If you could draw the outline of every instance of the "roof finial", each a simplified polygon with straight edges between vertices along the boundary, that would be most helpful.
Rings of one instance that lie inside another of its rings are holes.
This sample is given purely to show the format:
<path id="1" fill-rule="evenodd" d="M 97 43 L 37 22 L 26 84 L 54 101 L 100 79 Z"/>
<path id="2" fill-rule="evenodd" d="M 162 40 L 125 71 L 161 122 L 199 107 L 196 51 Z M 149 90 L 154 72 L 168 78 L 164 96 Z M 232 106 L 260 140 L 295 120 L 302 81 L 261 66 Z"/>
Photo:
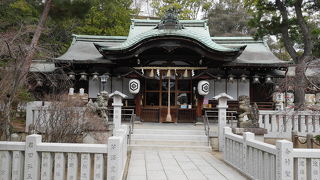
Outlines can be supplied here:
<path id="1" fill-rule="evenodd" d="M 167 10 L 165 14 L 162 18 L 160 22 L 156 28 L 161 29 L 182 29 L 183 27 L 183 25 L 179 22 L 178 17 L 178 11 L 173 7 Z"/>

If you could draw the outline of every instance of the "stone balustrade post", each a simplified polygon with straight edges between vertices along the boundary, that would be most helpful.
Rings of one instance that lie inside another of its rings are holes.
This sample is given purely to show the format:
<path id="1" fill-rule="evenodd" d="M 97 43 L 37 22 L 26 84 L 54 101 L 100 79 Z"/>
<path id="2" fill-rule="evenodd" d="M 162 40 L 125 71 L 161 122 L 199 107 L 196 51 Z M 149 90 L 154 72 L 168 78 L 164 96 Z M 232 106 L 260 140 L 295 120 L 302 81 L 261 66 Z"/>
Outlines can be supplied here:
<path id="1" fill-rule="evenodd" d="M 122 179 L 121 174 L 122 176 L 122 158 L 121 160 L 122 154 L 121 150 L 122 148 L 121 141 L 121 137 L 113 136 L 108 139 L 108 158 L 107 163 L 108 161 L 107 172 L 107 180 L 120 180 Z"/>
<path id="2" fill-rule="evenodd" d="M 307 141 L 307 148 L 313 149 L 313 135 L 314 134 L 308 133 L 306 137 Z"/>
<path id="3" fill-rule="evenodd" d="M 276 142 L 276 147 L 277 151 L 276 158 L 276 179 L 279 180 L 292 180 L 294 175 L 293 168 L 294 170 L 293 154 L 292 156 L 293 150 L 293 146 L 292 142 L 285 140 L 280 140 Z"/>
<path id="4" fill-rule="evenodd" d="M 226 111 L 228 107 L 227 102 L 228 99 L 233 99 L 233 98 L 225 93 L 221 93 L 213 98 L 217 100 L 218 100 L 218 106 L 217 104 L 218 112 L 218 135 L 219 147 L 219 151 L 223 151 L 224 147 L 224 138 L 223 129 L 226 125 Z"/>
<path id="5" fill-rule="evenodd" d="M 226 142 L 227 143 L 225 136 L 225 134 L 229 134 L 232 133 L 232 129 L 229 127 L 224 127 L 223 130 L 224 131 L 223 135 L 224 141 L 223 139 L 224 145 L 223 147 L 225 148 L 227 146 Z M 226 160 L 229 155 L 227 151 L 226 152 L 224 148 L 223 153 L 223 159 L 225 159 Z"/>
<path id="6" fill-rule="evenodd" d="M 250 162 L 249 161 L 247 155 L 247 142 L 250 140 L 255 140 L 255 136 L 254 133 L 248 132 L 244 132 L 243 135 L 243 144 L 242 157 L 243 161 L 242 168 L 244 171 L 245 172 L 249 174 L 249 170 L 248 166 Z"/>
<path id="7" fill-rule="evenodd" d="M 115 136 L 120 137 L 122 138 L 121 147 L 121 158 L 123 162 L 122 164 L 124 165 L 126 163 L 127 157 L 127 137 L 126 130 L 123 126 L 122 124 L 121 129 L 116 130 L 116 132 Z"/>
<path id="8" fill-rule="evenodd" d="M 25 146 L 26 144 L 25 153 L 24 172 L 24 179 L 27 180 L 39 180 L 40 178 L 40 160 L 39 155 L 36 149 L 37 145 L 41 143 L 42 139 L 41 135 L 34 134 L 26 137 L 26 141 Z"/>

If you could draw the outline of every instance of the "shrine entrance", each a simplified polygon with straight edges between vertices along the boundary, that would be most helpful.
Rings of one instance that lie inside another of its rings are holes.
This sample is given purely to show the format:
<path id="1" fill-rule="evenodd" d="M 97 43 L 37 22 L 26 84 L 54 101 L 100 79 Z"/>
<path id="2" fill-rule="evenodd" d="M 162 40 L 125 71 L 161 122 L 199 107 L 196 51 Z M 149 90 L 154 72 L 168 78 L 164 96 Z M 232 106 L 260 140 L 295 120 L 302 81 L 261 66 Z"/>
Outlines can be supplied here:
<path id="1" fill-rule="evenodd" d="M 180 71 L 170 71 L 170 76 L 167 71 L 163 70 L 158 72 L 159 76 L 153 79 L 145 79 L 144 84 L 145 86 L 143 102 L 143 110 L 149 113 L 143 114 L 142 120 L 147 121 L 151 118 L 150 115 L 158 120 L 151 120 L 154 122 L 191 122 L 195 121 L 195 105 L 196 97 L 193 90 L 193 84 L 191 78 L 183 77 L 184 72 Z M 171 120 L 167 120 L 168 111 L 170 110 Z M 154 114 L 158 114 L 158 119 L 155 116 Z M 152 108 L 154 113 L 150 113 L 152 110 Z"/>

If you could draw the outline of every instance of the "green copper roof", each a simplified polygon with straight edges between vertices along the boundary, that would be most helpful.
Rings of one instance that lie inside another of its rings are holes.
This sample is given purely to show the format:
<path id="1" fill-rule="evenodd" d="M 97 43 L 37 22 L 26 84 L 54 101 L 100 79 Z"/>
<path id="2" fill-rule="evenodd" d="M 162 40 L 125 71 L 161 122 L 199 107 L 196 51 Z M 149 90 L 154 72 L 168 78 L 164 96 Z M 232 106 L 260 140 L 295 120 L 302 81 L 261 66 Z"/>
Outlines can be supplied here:
<path id="1" fill-rule="evenodd" d="M 117 46 L 105 46 L 98 43 L 94 43 L 101 47 L 102 45 L 101 50 L 109 50 L 114 51 L 126 49 L 131 47 L 143 40 L 155 37 L 175 36 L 180 37 L 190 38 L 195 40 L 203 44 L 209 48 L 212 49 L 219 51 L 228 52 L 237 51 L 240 49 L 238 48 L 231 48 L 225 47 L 216 43 L 212 40 L 210 36 L 204 36 L 196 32 L 187 29 L 187 28 L 176 30 L 166 29 L 160 30 L 156 28 L 154 28 L 150 30 L 134 36 L 132 37 L 129 36 L 127 40 L 123 43 Z"/>

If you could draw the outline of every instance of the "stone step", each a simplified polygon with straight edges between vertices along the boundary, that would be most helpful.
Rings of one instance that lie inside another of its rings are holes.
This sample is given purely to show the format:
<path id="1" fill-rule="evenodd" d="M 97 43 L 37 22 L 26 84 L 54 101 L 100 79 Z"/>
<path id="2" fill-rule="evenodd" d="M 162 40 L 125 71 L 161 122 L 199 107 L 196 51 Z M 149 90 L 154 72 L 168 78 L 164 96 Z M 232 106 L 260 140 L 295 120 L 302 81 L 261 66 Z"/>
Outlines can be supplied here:
<path id="1" fill-rule="evenodd" d="M 135 134 L 135 133 L 131 135 L 131 140 L 137 139 L 152 140 L 182 140 L 199 141 L 207 141 L 207 136 L 203 135 L 188 135 L 164 134 Z"/>
<path id="2" fill-rule="evenodd" d="M 133 145 L 173 145 L 190 146 L 204 146 L 208 145 L 208 141 L 202 141 L 204 140 L 199 141 L 183 140 L 155 140 L 137 139 L 131 139 L 130 144 Z"/>
<path id="3" fill-rule="evenodd" d="M 205 134 L 204 130 L 176 130 L 160 129 L 134 129 L 133 132 L 133 134 L 163 134 L 186 135 L 205 135 Z"/>
<path id="4" fill-rule="evenodd" d="M 208 146 L 190 146 L 168 145 L 170 146 L 166 145 L 131 145 L 128 147 L 132 150 L 151 150 L 156 151 L 160 150 L 177 151 L 199 151 L 206 152 L 210 152 L 213 150 Z"/>

